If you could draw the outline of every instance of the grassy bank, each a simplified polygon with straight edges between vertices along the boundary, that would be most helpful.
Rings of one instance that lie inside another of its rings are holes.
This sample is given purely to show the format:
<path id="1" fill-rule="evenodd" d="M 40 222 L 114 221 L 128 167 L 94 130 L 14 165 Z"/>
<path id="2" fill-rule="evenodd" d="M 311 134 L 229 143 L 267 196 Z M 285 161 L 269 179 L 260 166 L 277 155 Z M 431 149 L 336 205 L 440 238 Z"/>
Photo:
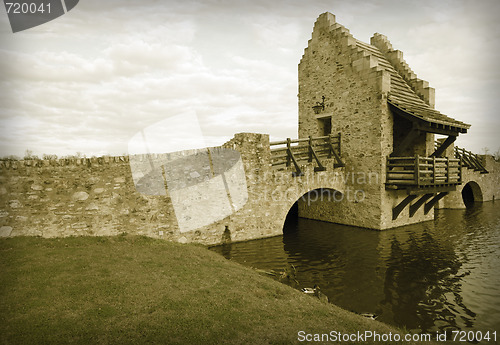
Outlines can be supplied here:
<path id="1" fill-rule="evenodd" d="M 176 244 L 142 237 L 119 236 L 110 238 L 81 237 L 60 239 L 16 238 L 0 240 L 0 341 L 5 344 L 75 343 L 79 344 L 108 343 L 116 344 L 147 343 L 170 344 L 282 344 L 297 343 L 299 330 L 309 333 L 327 333 L 333 330 L 345 333 L 368 330 L 387 333 L 396 331 L 389 326 L 357 316 L 332 305 L 324 304 L 313 298 L 261 275 L 250 269 L 228 261 L 201 246 Z"/>

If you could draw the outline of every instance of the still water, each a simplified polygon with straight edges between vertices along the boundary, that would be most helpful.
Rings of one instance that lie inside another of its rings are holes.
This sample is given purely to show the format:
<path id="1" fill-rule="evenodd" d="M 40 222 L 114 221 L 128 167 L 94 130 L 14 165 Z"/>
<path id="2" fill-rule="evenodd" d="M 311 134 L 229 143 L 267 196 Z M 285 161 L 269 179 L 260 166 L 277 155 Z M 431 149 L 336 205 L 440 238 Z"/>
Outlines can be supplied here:
<path id="1" fill-rule="evenodd" d="M 236 262 L 266 271 L 291 273 L 292 279 L 281 279 L 296 288 L 311 287 L 317 284 L 332 303 L 358 313 L 370 312 L 379 315 L 378 320 L 414 331 L 427 333 L 448 330 L 500 331 L 500 203 L 487 202 L 465 210 L 436 210 L 436 220 L 385 231 L 376 231 L 300 218 L 285 225 L 283 236 L 210 248 Z"/>

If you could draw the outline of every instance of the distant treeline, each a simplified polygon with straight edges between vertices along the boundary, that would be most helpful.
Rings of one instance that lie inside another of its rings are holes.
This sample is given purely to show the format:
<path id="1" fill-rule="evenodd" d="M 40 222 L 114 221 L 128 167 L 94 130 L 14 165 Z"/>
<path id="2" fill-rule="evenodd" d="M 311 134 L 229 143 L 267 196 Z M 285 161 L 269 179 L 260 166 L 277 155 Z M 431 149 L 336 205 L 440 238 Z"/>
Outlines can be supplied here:
<path id="1" fill-rule="evenodd" d="M 43 154 L 41 158 L 37 155 L 33 154 L 32 150 L 26 150 L 26 151 L 23 157 L 20 157 L 15 155 L 11 155 L 0 157 L 0 160 L 4 161 L 8 161 L 31 160 L 46 160 L 67 159 L 90 158 L 97 158 L 97 156 L 93 155 L 89 157 L 85 154 L 78 152 L 73 155 L 66 155 L 58 157 L 56 154 Z M 106 156 L 111 157 L 111 155 L 103 155 L 102 157 Z M 126 156 L 128 154 L 122 154 L 122 156 Z"/>

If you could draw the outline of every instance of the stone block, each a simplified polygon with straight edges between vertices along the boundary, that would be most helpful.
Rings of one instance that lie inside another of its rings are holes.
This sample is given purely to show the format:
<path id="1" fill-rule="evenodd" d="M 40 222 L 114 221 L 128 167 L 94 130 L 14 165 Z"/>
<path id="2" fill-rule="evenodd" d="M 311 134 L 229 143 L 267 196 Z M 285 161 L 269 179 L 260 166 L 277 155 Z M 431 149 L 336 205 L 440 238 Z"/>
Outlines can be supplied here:
<path id="1" fill-rule="evenodd" d="M 9 226 L 1 226 L 0 229 L 0 237 L 10 237 L 12 232 L 13 228 Z"/>

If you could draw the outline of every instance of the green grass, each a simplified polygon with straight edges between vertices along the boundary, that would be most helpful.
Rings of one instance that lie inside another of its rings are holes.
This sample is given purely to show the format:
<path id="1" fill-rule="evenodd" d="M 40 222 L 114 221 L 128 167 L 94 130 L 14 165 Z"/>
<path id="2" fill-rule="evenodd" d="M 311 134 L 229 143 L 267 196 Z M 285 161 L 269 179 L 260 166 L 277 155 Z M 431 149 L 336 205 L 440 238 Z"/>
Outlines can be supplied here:
<path id="1" fill-rule="evenodd" d="M 5 344 L 140 344 L 147 343 L 170 344 L 284 344 L 297 343 L 297 332 L 304 329 L 307 333 L 350 332 L 372 330 L 381 333 L 395 332 L 394 328 L 375 321 L 368 320 L 332 305 L 326 304 L 247 268 L 227 260 L 201 246 L 176 244 L 142 237 L 118 236 L 101 238 L 91 237 L 76 237 L 60 239 L 47 239 L 24 237 L 0 240 L 0 343 Z"/>

